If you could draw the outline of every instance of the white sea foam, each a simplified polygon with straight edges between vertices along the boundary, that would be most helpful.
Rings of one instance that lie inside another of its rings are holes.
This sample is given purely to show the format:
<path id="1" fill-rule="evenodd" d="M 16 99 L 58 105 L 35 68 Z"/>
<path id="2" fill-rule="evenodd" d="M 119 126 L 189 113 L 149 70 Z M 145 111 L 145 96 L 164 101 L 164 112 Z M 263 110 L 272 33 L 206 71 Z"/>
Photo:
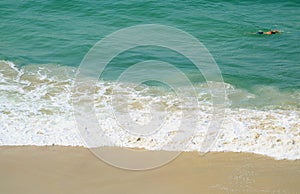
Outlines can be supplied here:
<path id="1" fill-rule="evenodd" d="M 206 134 L 207 128 L 212 117 L 212 103 L 206 83 L 197 85 L 198 99 L 200 103 L 197 109 L 188 105 L 188 101 L 184 104 L 171 92 L 166 92 L 163 88 L 142 86 L 135 88 L 128 83 L 98 82 L 96 87 L 95 104 L 94 104 L 98 121 L 102 129 L 110 140 L 110 145 L 119 146 L 144 148 L 154 150 L 163 148 L 169 150 L 199 151 Z M 71 99 L 71 89 L 75 72 L 74 68 L 55 65 L 28 65 L 23 68 L 17 68 L 13 63 L 2 61 L 0 67 L 0 145 L 61 145 L 82 146 L 86 145 L 77 129 Z M 210 151 L 218 151 L 251 152 L 270 156 L 279 159 L 300 159 L 300 112 L 297 106 L 288 106 L 284 109 L 276 108 L 257 109 L 246 107 L 226 108 L 226 113 L 218 137 Z M 195 129 L 192 135 L 182 139 L 178 142 L 174 142 L 172 138 L 179 133 L 184 133 L 191 129 L 178 130 L 182 116 L 182 110 L 190 110 L 193 115 L 198 115 L 197 119 L 188 126 Z M 153 115 L 162 115 L 161 119 L 162 123 L 159 128 L 155 128 L 149 135 L 139 135 L 130 130 L 132 123 L 141 127 L 153 120 Z M 244 101 L 248 99 L 255 99 L 255 95 L 245 91 L 235 89 L 232 85 L 226 84 L 226 89 L 230 100 Z M 112 107 L 112 100 L 123 100 L 117 98 L 113 99 L 114 96 L 120 96 L 127 101 L 119 101 Z M 116 116 L 121 117 L 128 112 L 128 119 L 116 120 Z M 96 146 L 106 145 L 107 141 L 97 141 Z M 212 82 L 217 90 L 218 84 Z M 297 102 L 299 95 L 292 102 Z M 187 88 L 186 92 L 190 92 Z"/>

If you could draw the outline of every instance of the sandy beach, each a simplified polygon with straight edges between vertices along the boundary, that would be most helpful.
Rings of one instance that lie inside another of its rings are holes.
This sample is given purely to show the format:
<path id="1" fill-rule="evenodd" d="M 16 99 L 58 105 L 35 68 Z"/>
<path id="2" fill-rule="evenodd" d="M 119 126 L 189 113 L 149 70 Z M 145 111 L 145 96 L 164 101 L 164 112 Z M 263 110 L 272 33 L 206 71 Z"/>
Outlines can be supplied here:
<path id="1" fill-rule="evenodd" d="M 134 171 L 122 170 L 111 166 L 103 162 L 93 155 L 88 149 L 81 147 L 70 147 L 56 146 L 38 147 L 32 146 L 12 147 L 1 146 L 0 151 L 0 193 L 5 193 L 10 194 L 21 193 L 25 194 L 30 193 L 104 193 L 108 194 L 119 193 L 128 193 L 132 194 L 139 193 L 296 193 L 300 192 L 300 161 L 277 160 L 259 155 L 243 153 L 211 153 L 201 156 L 197 153 L 182 153 L 180 156 L 170 163 L 157 169 L 144 171 Z"/>

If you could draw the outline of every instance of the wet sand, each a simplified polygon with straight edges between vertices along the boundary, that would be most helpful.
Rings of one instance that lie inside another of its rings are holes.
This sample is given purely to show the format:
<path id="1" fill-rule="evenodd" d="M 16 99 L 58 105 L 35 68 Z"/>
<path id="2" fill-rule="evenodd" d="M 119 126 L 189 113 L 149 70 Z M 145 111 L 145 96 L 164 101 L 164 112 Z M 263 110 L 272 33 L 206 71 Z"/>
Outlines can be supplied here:
<path id="1" fill-rule="evenodd" d="M 122 170 L 111 166 L 103 162 L 93 155 L 88 149 L 80 147 L 64 147 L 60 146 L 38 147 L 33 146 L 13 147 L 0 147 L 0 193 L 11 194 L 20 193 L 25 194 L 44 193 L 42 194 L 55 193 L 86 193 L 91 194 L 96 193 L 107 194 L 122 193 L 127 194 L 150 193 L 148 194 L 173 193 L 177 194 L 186 193 L 289 193 L 300 193 L 300 160 L 295 161 L 277 160 L 259 155 L 243 153 L 210 153 L 200 157 L 198 153 L 183 153 L 176 159 L 170 163 L 164 166 L 153 170 L 141 171 L 134 171 Z"/>

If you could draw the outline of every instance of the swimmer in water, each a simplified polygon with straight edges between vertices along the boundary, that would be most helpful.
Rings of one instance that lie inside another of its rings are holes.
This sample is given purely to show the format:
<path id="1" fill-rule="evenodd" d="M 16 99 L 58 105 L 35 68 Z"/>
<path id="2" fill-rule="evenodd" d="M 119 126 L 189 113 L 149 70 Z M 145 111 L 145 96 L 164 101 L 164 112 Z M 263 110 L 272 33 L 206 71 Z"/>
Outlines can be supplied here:
<path id="1" fill-rule="evenodd" d="M 255 34 L 264 34 L 268 35 L 280 33 L 280 31 L 278 30 L 272 30 L 265 32 L 264 32 L 260 30 Z"/>

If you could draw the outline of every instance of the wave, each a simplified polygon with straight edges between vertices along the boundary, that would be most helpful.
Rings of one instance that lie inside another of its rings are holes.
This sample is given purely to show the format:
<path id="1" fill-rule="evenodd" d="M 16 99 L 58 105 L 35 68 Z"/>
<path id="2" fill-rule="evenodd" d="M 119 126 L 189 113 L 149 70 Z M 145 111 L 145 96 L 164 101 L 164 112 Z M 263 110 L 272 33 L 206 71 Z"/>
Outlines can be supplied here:
<path id="1" fill-rule="evenodd" d="M 99 81 L 95 87 L 94 103 L 95 111 L 99 124 L 106 135 L 105 138 L 110 138 L 110 146 L 138 147 L 153 150 L 161 149 L 183 151 L 199 151 L 207 133 L 207 129 L 212 118 L 212 113 L 213 106 L 208 84 L 204 83 L 195 84 L 199 105 L 196 109 L 193 104 L 187 101 L 183 107 L 181 101 L 175 93 L 160 86 L 141 85 L 137 87 L 130 83 L 119 83 L 111 81 Z M 55 65 L 27 65 L 20 68 L 10 61 L 0 61 L 0 145 L 56 145 L 89 146 L 82 140 L 82 134 L 77 128 L 71 92 L 75 74 L 76 68 L 67 66 Z M 300 159 L 300 128 L 299 91 L 283 92 L 274 88 L 265 86 L 260 88 L 259 95 L 240 89 L 226 83 L 227 101 L 226 114 L 222 114 L 223 122 L 219 129 L 219 134 L 210 151 L 226 151 L 258 153 L 280 159 Z M 148 129 L 152 132 L 145 135 L 140 135 L 133 130 L 133 126 L 144 126 L 151 122 L 154 116 L 159 116 L 160 125 Z M 197 118 L 182 130 L 178 130 L 184 109 L 188 111 Z M 192 134 L 177 142 L 172 139 L 175 134 L 188 132 L 193 127 Z M 220 83 L 211 83 L 215 90 L 219 89 Z M 96 146 L 105 146 L 107 141 L 102 141 Z M 191 92 L 190 88 L 184 88 L 185 93 Z"/>

